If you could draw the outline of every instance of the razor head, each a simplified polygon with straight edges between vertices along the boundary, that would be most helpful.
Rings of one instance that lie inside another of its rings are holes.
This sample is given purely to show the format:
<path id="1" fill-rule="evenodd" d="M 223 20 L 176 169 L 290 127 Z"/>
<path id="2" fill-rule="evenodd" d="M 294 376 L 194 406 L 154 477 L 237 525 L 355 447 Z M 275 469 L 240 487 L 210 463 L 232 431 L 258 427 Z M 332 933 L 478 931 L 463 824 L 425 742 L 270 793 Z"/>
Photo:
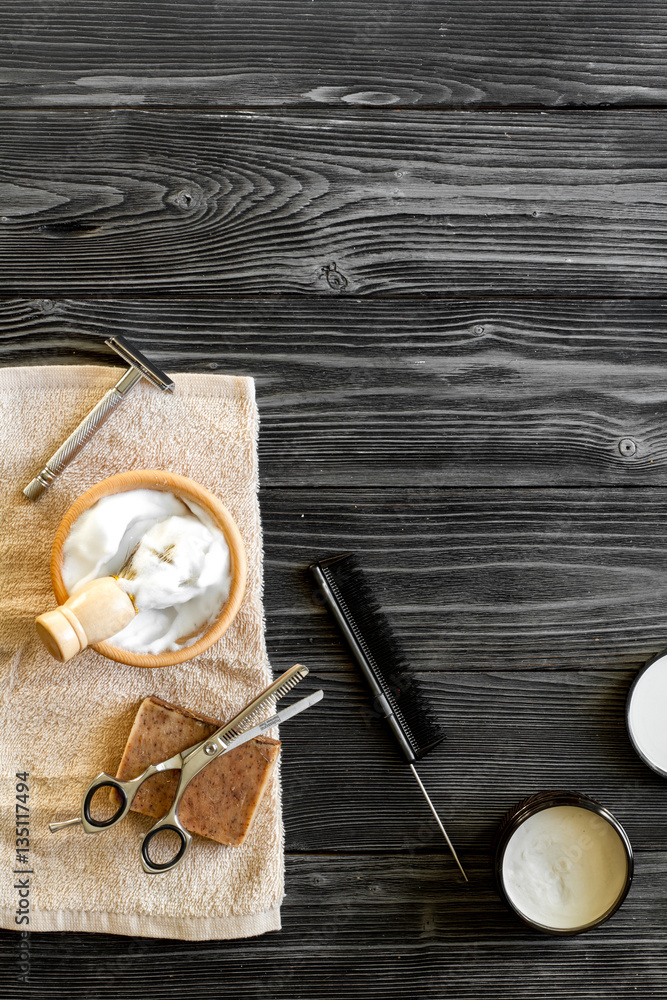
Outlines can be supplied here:
<path id="1" fill-rule="evenodd" d="M 120 357 L 137 370 L 155 386 L 163 391 L 173 392 L 175 387 L 173 380 L 143 355 L 140 351 L 121 336 L 106 339 L 105 343 L 115 351 Z"/>

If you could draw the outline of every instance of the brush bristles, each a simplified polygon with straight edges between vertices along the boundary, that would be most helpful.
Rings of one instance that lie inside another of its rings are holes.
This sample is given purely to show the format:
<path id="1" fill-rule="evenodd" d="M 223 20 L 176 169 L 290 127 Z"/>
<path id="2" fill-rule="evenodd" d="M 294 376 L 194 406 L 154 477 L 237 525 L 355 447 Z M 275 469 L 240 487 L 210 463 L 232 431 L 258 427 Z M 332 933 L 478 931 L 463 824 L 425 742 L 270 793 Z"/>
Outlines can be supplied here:
<path id="1" fill-rule="evenodd" d="M 445 737 L 444 731 L 432 718 L 424 695 L 390 626 L 353 555 L 349 554 L 335 559 L 325 560 L 317 565 L 329 585 L 340 611 L 361 649 L 371 672 L 390 705 L 402 731 L 416 758 L 422 757 Z"/>

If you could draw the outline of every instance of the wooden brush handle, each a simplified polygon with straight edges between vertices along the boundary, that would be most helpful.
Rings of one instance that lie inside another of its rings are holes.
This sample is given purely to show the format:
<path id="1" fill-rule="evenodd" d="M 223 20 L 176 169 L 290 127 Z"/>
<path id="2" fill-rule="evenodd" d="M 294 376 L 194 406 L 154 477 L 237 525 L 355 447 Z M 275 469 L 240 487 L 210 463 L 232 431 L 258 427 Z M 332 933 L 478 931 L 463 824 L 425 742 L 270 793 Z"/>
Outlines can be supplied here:
<path id="1" fill-rule="evenodd" d="M 40 615 L 35 622 L 39 636 L 50 653 L 63 663 L 88 646 L 102 641 L 114 635 L 130 623 L 136 613 L 136 609 L 129 595 L 124 592 L 114 577 L 109 576 L 94 580 L 84 586 L 57 609 Z"/>

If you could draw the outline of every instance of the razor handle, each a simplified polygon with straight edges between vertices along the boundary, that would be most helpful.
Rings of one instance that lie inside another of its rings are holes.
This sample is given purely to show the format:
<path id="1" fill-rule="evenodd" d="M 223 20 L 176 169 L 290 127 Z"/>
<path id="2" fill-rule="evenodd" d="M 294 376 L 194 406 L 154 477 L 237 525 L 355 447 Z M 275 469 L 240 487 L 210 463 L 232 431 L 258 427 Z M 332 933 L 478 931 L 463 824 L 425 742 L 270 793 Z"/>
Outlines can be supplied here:
<path id="1" fill-rule="evenodd" d="M 130 390 L 142 377 L 142 373 L 133 367 L 125 373 L 113 388 L 109 390 L 80 423 L 47 462 L 45 466 L 23 491 L 24 495 L 31 500 L 36 500 L 53 482 L 79 452 Z"/>

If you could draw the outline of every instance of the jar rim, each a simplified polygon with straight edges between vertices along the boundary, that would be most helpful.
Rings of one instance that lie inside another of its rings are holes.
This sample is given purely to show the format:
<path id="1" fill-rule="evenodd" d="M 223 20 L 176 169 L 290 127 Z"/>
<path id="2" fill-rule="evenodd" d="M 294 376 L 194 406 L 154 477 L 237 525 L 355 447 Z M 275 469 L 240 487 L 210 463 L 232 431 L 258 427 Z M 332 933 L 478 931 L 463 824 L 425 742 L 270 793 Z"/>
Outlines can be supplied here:
<path id="1" fill-rule="evenodd" d="M 597 927 L 610 918 L 619 908 L 628 894 L 634 874 L 634 854 L 630 840 L 624 828 L 611 812 L 596 799 L 583 793 L 563 790 L 550 790 L 536 793 L 522 800 L 509 809 L 500 821 L 493 841 L 494 873 L 497 890 L 505 905 L 525 924 L 534 929 L 550 935 L 571 936 Z M 623 847 L 626 860 L 626 872 L 622 888 L 616 899 L 601 915 L 586 923 L 575 927 L 557 928 L 542 924 L 526 916 L 513 902 L 505 887 L 503 872 L 503 865 L 506 848 L 515 833 L 527 819 L 541 812 L 559 806 L 571 806 L 587 809 L 605 820 L 617 834 Z"/>

